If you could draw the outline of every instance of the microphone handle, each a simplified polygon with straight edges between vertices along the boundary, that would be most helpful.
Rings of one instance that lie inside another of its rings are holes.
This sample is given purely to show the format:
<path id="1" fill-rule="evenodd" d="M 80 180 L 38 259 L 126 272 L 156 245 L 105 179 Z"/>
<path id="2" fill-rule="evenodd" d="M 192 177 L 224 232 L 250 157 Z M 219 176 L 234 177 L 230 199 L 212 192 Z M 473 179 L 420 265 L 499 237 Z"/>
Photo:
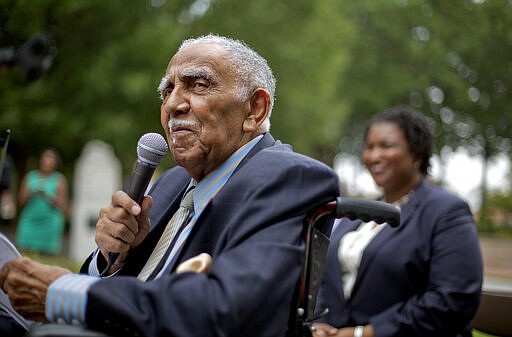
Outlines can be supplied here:
<path id="1" fill-rule="evenodd" d="M 394 205 L 380 201 L 356 198 L 339 197 L 337 200 L 336 213 L 336 218 L 346 217 L 353 220 L 356 219 L 360 219 L 366 222 L 372 220 L 378 223 L 383 223 L 385 222 L 392 227 L 397 227 L 400 223 L 400 209 Z"/>
<path id="2" fill-rule="evenodd" d="M 137 160 L 136 166 L 129 181 L 124 190 L 130 197 L 140 205 L 156 167 L 157 166 L 150 165 L 139 160 Z M 107 267 L 101 274 L 103 274 L 107 272 L 111 265 L 115 262 L 119 255 L 119 253 L 114 253 L 110 252 L 109 255 L 109 259 Z"/>
<path id="3" fill-rule="evenodd" d="M 136 166 L 133 172 L 130 180 L 124 190 L 133 200 L 140 204 L 146 191 L 153 174 L 157 166 L 150 165 L 139 160 L 137 160 Z"/>

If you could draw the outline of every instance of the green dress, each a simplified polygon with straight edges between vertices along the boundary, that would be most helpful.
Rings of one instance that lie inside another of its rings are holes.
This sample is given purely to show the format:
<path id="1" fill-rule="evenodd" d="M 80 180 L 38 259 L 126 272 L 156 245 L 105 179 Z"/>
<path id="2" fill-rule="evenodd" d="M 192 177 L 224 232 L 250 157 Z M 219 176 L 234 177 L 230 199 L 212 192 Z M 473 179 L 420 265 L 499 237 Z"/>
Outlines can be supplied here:
<path id="1" fill-rule="evenodd" d="M 50 200 L 54 200 L 61 175 L 59 172 L 55 172 L 46 177 L 42 177 L 37 170 L 28 172 L 26 187 L 29 194 L 39 191 L 43 192 L 31 196 L 27 203 L 21 211 L 16 236 L 16 241 L 19 248 L 45 253 L 56 254 L 60 253 L 62 248 L 62 239 L 65 222 L 64 214 L 57 208 L 51 204 Z"/>

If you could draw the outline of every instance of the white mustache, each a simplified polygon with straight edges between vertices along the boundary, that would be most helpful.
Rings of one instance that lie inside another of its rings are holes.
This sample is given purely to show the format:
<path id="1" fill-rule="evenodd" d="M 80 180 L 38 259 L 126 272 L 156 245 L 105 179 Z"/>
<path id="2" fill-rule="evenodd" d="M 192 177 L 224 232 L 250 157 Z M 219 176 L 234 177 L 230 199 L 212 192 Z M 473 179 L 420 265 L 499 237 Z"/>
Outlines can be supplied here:
<path id="1" fill-rule="evenodd" d="M 194 122 L 188 120 L 184 120 L 170 119 L 168 123 L 168 126 L 170 130 L 177 127 L 182 128 L 194 128 L 195 124 Z"/>

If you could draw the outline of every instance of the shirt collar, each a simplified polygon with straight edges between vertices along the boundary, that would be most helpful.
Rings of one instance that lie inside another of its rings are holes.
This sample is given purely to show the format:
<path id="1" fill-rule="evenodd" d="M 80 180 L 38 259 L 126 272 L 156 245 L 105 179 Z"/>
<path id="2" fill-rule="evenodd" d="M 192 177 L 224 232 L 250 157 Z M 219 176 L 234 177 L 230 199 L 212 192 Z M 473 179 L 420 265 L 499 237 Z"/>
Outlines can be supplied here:
<path id="1" fill-rule="evenodd" d="M 196 184 L 193 198 L 194 202 L 194 218 L 197 218 L 202 212 L 208 203 L 218 192 L 228 180 L 239 164 L 256 144 L 263 138 L 263 135 L 259 135 L 233 153 L 230 157 L 217 168 L 204 177 L 202 180 L 196 183 L 192 178 L 189 186 Z"/>

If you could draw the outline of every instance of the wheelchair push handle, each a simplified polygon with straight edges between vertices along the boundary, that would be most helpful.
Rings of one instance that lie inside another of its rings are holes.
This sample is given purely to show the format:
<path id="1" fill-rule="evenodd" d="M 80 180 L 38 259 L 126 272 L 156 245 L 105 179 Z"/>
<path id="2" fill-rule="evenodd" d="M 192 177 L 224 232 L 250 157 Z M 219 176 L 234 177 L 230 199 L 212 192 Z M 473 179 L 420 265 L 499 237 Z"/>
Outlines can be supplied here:
<path id="1" fill-rule="evenodd" d="M 392 227 L 397 227 L 400 223 L 400 210 L 397 206 L 380 201 L 363 199 L 358 198 L 338 197 L 336 203 L 335 217 L 337 218 L 346 217 L 353 220 L 355 219 L 359 219 L 367 222 L 372 220 L 380 224 L 385 222 Z"/>

